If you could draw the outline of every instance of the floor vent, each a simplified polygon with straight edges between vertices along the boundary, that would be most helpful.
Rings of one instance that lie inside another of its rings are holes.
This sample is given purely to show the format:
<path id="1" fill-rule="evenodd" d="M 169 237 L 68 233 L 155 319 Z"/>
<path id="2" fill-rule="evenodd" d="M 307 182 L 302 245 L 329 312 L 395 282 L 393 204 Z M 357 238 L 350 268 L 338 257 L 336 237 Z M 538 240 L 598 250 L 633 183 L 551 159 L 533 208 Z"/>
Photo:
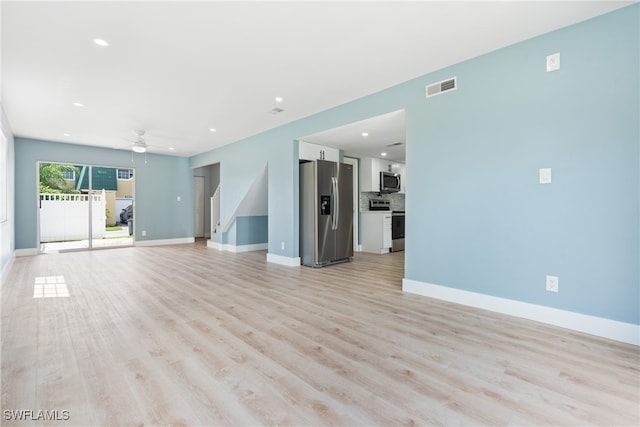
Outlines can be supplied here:
<path id="1" fill-rule="evenodd" d="M 457 77 L 453 77 L 436 83 L 431 84 L 426 86 L 426 96 L 427 98 L 457 89 Z"/>

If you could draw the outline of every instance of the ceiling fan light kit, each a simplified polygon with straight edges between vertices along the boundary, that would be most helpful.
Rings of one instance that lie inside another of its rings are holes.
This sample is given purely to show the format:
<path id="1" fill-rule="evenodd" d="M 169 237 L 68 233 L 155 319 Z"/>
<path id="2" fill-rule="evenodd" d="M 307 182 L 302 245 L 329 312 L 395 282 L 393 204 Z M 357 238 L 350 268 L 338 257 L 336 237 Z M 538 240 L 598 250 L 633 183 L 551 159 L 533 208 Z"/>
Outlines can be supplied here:
<path id="1" fill-rule="evenodd" d="M 131 141 L 132 143 L 131 148 L 133 152 L 138 153 L 145 153 L 147 149 L 147 145 L 145 140 L 142 135 L 146 134 L 144 130 L 135 130 L 134 129 L 135 139 Z"/>
<path id="2" fill-rule="evenodd" d="M 132 147 L 132 150 L 137 153 L 144 153 L 146 152 L 146 148 L 145 146 L 137 145 L 134 144 Z"/>

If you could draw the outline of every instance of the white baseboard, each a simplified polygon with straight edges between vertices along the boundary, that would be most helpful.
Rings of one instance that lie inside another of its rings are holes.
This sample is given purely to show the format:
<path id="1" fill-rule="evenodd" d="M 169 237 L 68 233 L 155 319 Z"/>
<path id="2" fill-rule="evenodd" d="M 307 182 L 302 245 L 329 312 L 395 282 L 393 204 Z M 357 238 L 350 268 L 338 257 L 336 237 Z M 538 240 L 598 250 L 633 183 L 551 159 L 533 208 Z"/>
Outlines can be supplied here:
<path id="1" fill-rule="evenodd" d="M 15 255 L 16 257 L 21 256 L 31 256 L 40 254 L 38 248 L 27 248 L 25 249 L 16 249 L 15 251 Z"/>
<path id="2" fill-rule="evenodd" d="M 207 240 L 207 247 L 210 248 L 219 250 L 223 250 L 223 246 L 221 243 L 210 240 Z"/>
<path id="3" fill-rule="evenodd" d="M 553 325 L 613 340 L 640 346 L 640 326 L 628 323 L 537 305 L 443 286 L 403 278 L 403 291 L 429 297 L 478 308 Z"/>
<path id="4" fill-rule="evenodd" d="M 151 240 L 135 241 L 133 246 L 156 246 L 167 245 L 186 244 L 195 242 L 195 238 L 191 237 L 186 238 L 162 239 L 155 240 Z"/>
<path id="5" fill-rule="evenodd" d="M 264 250 L 268 249 L 268 243 L 255 244 L 247 245 L 237 245 L 223 244 L 209 240 L 207 242 L 207 247 L 218 250 L 232 252 L 236 253 L 253 251 Z"/>
<path id="6" fill-rule="evenodd" d="M 237 252 L 243 252 L 268 249 L 268 243 L 249 245 L 233 246 L 235 245 L 224 244 L 208 240 L 207 245 L 208 248 L 215 249 L 222 251 Z M 300 266 L 300 258 L 291 258 L 267 253 L 267 262 L 290 266 Z"/>
<path id="7" fill-rule="evenodd" d="M 292 267 L 298 267 L 301 265 L 301 261 L 300 257 L 288 257 L 280 255 L 273 254 L 271 253 L 267 253 L 267 262 Z"/>
<path id="8" fill-rule="evenodd" d="M 363 248 L 361 245 L 360 247 L 360 252 L 370 253 L 377 254 L 386 254 L 391 252 L 390 249 L 391 248 L 375 248 L 377 249 Z"/>
<path id="9" fill-rule="evenodd" d="M 263 250 L 268 250 L 268 243 L 260 243 L 262 244 L 241 245 L 237 246 L 233 245 L 224 245 L 223 250 L 231 252 L 237 252 L 235 253 Z"/>

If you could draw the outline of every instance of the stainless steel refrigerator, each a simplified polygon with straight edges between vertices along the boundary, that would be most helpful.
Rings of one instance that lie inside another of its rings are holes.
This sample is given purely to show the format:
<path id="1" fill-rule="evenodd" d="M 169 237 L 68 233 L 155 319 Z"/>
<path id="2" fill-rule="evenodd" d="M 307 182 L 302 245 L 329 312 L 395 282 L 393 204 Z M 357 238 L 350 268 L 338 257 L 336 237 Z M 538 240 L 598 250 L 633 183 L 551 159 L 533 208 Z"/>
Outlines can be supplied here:
<path id="1" fill-rule="evenodd" d="M 320 267 L 339 262 L 350 261 L 353 255 L 353 169 L 352 165 L 321 160 L 311 162 L 301 163 L 299 176 L 300 182 L 300 253 L 302 264 L 307 266 Z"/>

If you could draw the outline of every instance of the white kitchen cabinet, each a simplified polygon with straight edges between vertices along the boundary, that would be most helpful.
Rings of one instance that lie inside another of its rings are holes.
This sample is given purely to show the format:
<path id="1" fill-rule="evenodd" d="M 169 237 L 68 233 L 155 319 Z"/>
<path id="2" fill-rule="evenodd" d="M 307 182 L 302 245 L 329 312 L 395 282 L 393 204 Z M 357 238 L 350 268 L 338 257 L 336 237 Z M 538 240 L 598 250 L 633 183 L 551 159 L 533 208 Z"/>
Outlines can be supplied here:
<path id="1" fill-rule="evenodd" d="M 339 162 L 340 160 L 340 154 L 339 149 L 324 146 L 316 144 L 309 143 L 304 141 L 299 141 L 299 160 L 326 160 L 330 161 Z"/>
<path id="2" fill-rule="evenodd" d="M 365 157 L 360 159 L 360 190 L 363 192 L 374 192 L 379 191 L 379 179 L 380 165 L 376 162 L 379 160 L 369 157 Z"/>
<path id="3" fill-rule="evenodd" d="M 360 189 L 364 192 L 380 192 L 380 172 L 383 171 L 387 172 L 400 173 L 401 177 L 401 192 L 404 192 L 403 189 L 404 174 L 403 173 L 405 165 L 399 162 L 392 162 L 381 159 L 368 157 L 360 158 Z"/>
<path id="4" fill-rule="evenodd" d="M 361 229 L 360 227 L 361 237 L 362 251 L 381 254 L 390 252 L 392 245 L 392 216 L 391 212 L 380 212 L 370 211 L 368 212 L 362 212 L 361 219 Z"/>

